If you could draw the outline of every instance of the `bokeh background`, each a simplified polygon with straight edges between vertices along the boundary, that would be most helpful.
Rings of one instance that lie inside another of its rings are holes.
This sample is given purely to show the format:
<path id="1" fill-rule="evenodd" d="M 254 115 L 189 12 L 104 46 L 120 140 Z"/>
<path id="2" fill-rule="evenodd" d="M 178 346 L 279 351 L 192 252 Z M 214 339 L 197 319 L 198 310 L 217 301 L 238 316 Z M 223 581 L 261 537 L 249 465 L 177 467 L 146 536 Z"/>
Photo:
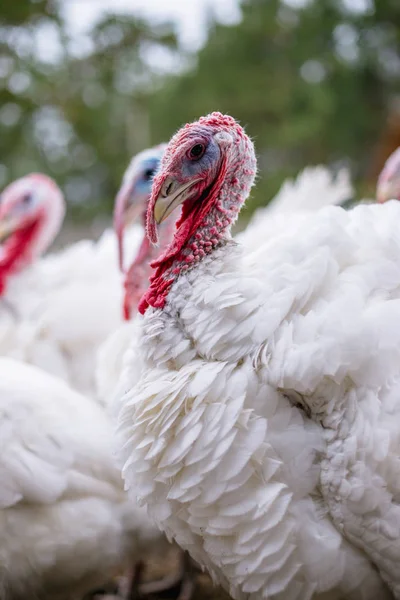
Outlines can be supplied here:
<path id="1" fill-rule="evenodd" d="M 387 156 L 400 142 L 400 0 L 0 0 L 0 189 L 13 179 L 33 170 L 46 172 L 62 186 L 68 202 L 68 219 L 75 232 L 110 218 L 114 196 L 131 155 L 146 147 L 167 139 L 182 124 L 214 109 L 229 113 L 239 119 L 256 142 L 261 176 L 244 218 L 272 197 L 285 177 L 294 175 L 306 165 L 325 163 L 334 168 L 349 165 L 360 196 L 373 195 L 377 175 Z"/>

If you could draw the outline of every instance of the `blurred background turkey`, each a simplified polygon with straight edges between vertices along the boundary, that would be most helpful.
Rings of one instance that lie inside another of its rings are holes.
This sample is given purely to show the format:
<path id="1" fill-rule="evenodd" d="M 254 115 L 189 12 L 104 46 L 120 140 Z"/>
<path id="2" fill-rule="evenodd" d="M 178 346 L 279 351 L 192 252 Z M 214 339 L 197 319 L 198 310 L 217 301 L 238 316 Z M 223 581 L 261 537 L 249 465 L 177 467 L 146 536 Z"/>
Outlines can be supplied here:
<path id="1" fill-rule="evenodd" d="M 391 0 L 195 0 L 2 0 L 0 7 L 0 189 L 32 172 L 43 173 L 55 180 L 66 200 L 66 217 L 52 248 L 60 248 L 85 238 L 98 239 L 112 224 L 113 203 L 124 173 L 134 154 L 167 140 L 182 124 L 214 110 L 235 115 L 256 143 L 259 171 L 257 186 L 240 218 L 238 229 L 243 229 L 249 221 L 266 234 L 258 210 L 276 195 L 283 182 L 310 166 L 327 165 L 339 186 L 324 196 L 326 204 L 350 204 L 360 198 L 374 198 L 377 178 L 388 156 L 400 145 L 400 3 Z M 299 202 L 299 209 L 314 209 L 311 190 L 328 190 L 327 170 L 305 171 L 296 188 L 286 187 L 284 210 L 290 211 L 296 206 L 289 198 L 309 198 L 307 207 Z M 148 578 L 176 575 L 175 550 L 160 553 L 157 542 L 152 556 L 145 558 Z M 103 350 L 103 361 L 109 368 L 100 384 L 107 390 L 112 388 L 120 366 L 110 360 L 116 353 L 116 341 L 124 350 L 125 338 L 112 337 Z M 227 597 L 214 589 L 206 575 L 201 576 L 193 597 L 199 600 Z M 122 290 L 118 290 L 115 311 L 119 315 Z M 115 270 L 111 275 L 120 282 L 115 250 Z M 80 388 L 73 377 L 64 377 Z M 112 587 L 99 592 L 116 593 Z M 250 230 L 255 241 L 257 229 Z M 282 208 L 276 200 L 274 210 Z"/>

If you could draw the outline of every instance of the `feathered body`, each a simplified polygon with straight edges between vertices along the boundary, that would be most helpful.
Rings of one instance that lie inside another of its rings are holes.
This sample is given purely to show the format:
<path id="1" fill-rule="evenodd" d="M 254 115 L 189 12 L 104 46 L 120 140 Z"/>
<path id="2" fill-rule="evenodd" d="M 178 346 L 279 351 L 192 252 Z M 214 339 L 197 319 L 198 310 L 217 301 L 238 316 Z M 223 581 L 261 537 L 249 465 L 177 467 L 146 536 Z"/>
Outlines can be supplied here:
<path id="1" fill-rule="evenodd" d="M 145 370 L 138 383 L 125 397 L 121 418 L 124 426 L 124 442 L 130 437 L 130 444 L 122 454 L 125 460 L 124 478 L 129 482 L 137 480 L 139 496 L 148 504 L 150 513 L 164 530 L 213 574 L 216 581 L 223 583 L 235 598 L 305 598 L 332 589 L 350 598 L 386 597 L 384 590 L 366 559 L 342 539 L 327 516 L 318 484 L 321 473 L 316 457 L 325 450 L 322 432 L 311 429 L 299 409 L 290 405 L 284 394 L 270 384 L 264 370 L 255 370 L 254 366 L 262 349 L 261 334 L 263 326 L 256 314 L 257 300 L 255 285 L 261 271 L 249 273 L 247 263 L 242 273 L 237 270 L 239 255 L 233 245 L 226 260 L 204 260 L 201 280 L 194 270 L 180 277 L 170 294 L 173 310 L 156 311 L 145 318 L 143 336 L 138 342 L 138 352 L 131 357 L 135 367 L 123 375 L 122 387 L 128 388 L 128 380 L 135 381 L 143 361 Z M 271 329 L 279 315 L 284 297 L 274 296 L 271 288 Z"/>
<path id="2" fill-rule="evenodd" d="M 145 289 L 154 250 L 147 242 L 144 233 L 144 220 L 152 180 L 166 145 L 161 144 L 138 153 L 133 157 L 125 173 L 121 187 L 116 198 L 114 214 L 114 231 L 108 229 L 97 243 L 84 241 L 66 250 L 52 266 L 55 272 L 59 271 L 60 257 L 65 265 L 63 276 L 64 285 L 60 285 L 51 298 L 51 308 L 48 313 L 46 327 L 60 342 L 69 359 L 70 379 L 79 389 L 94 393 L 102 401 L 107 401 L 111 385 L 108 380 L 114 381 L 112 364 L 117 365 L 118 357 L 122 356 L 121 350 L 115 354 L 116 344 L 121 349 L 122 343 L 117 341 L 116 331 L 121 327 L 121 340 L 126 337 L 122 316 L 128 316 Z M 135 268 L 128 274 L 123 273 L 124 253 L 131 264 L 134 260 Z M 163 230 L 169 241 L 172 237 L 171 224 L 167 224 Z M 107 354 L 106 347 L 111 349 L 112 354 Z M 79 271 L 74 267 L 79 264 Z"/>
<path id="3" fill-rule="evenodd" d="M 7 236 L 0 259 L 0 355 L 16 358 L 38 366 L 70 383 L 75 388 L 89 395 L 95 395 L 95 370 L 97 349 L 110 333 L 116 330 L 122 320 L 121 313 L 123 276 L 118 269 L 118 249 L 116 234 L 109 229 L 97 242 L 87 240 L 79 242 L 57 253 L 40 258 L 61 228 L 65 207 L 62 194 L 53 181 L 42 175 L 33 174 L 13 183 L 3 192 L 0 213 L 0 236 Z M 141 225 L 132 225 L 127 232 L 126 239 L 133 257 L 144 237 Z"/>
<path id="4" fill-rule="evenodd" d="M 318 210 L 324 206 L 341 204 L 354 194 L 348 170 L 342 169 L 334 178 L 327 167 L 321 165 L 316 167 L 309 167 L 303 170 L 294 181 L 288 180 L 284 182 L 278 193 L 266 207 L 258 210 L 244 231 L 237 235 L 235 239 L 249 248 L 255 248 L 264 243 L 266 237 L 278 234 L 280 227 L 285 231 L 288 218 L 295 219 L 304 213 Z M 126 292 L 124 301 L 125 315 L 130 318 L 135 315 L 139 300 L 148 287 L 152 261 L 165 251 L 172 239 L 175 230 L 173 218 L 169 217 L 160 227 L 158 244 L 155 246 L 145 237 L 138 253 L 127 272 L 125 283 Z M 97 386 L 100 398 L 109 399 L 114 398 L 123 367 L 123 356 L 137 330 L 137 326 L 131 326 L 124 323 L 105 342 L 99 352 L 97 366 Z M 148 195 L 151 189 L 149 185 Z"/>
<path id="5" fill-rule="evenodd" d="M 96 380 L 96 392 L 97 397 L 107 408 L 111 408 L 122 373 L 125 360 L 125 356 L 130 347 L 131 342 L 138 335 L 140 326 L 137 318 L 130 321 L 124 321 L 103 343 L 99 348 L 97 353 L 95 374 Z"/>
<path id="6" fill-rule="evenodd" d="M 391 598 L 386 581 L 397 597 L 394 563 L 399 545 L 396 524 L 383 519 L 362 538 L 360 531 L 365 515 L 381 518 L 396 488 L 398 454 L 396 418 L 385 428 L 381 411 L 395 415 L 395 401 L 389 393 L 385 410 L 372 398 L 367 419 L 357 406 L 365 397 L 365 385 L 388 386 L 399 364 L 394 304 L 400 292 L 400 206 L 363 206 L 349 212 L 334 207 L 288 221 L 287 228 L 250 255 L 229 237 L 230 228 L 253 182 L 256 168 L 253 145 L 234 120 L 216 113 L 182 129 L 171 141 L 154 182 L 148 217 L 149 238 L 156 239 L 155 219 L 162 220 L 178 203 L 184 206 L 173 243 L 157 262 L 151 285 L 139 308 L 145 313 L 139 339 L 133 344 L 120 387 L 126 393 L 118 399 L 120 448 L 124 476 L 156 522 L 238 599 L 301 600 L 326 596 L 361 599 Z M 299 403 L 311 410 L 310 397 L 329 414 L 322 428 L 319 420 L 309 418 Z M 345 474 L 351 473 L 361 485 L 350 489 Z M 348 403 L 351 380 L 360 396 Z M 383 487 L 383 471 L 390 480 L 390 492 Z M 371 498 L 370 478 L 377 483 Z M 339 418 L 333 407 L 337 405 L 343 410 Z M 348 500 L 353 492 L 351 518 Z M 338 522 L 341 507 L 345 518 Z"/>
<path id="7" fill-rule="evenodd" d="M 50 255 L 36 262 L 11 278 L 1 304 L 1 329 L 0 354 L 17 358 L 38 366 L 55 375 L 61 377 L 80 391 L 92 395 L 95 391 L 94 375 L 97 349 L 108 336 L 121 322 L 122 286 L 123 276 L 118 270 L 116 237 L 112 232 L 106 232 L 98 242 L 82 241 L 56 254 Z M 133 226 L 128 235 L 133 253 L 137 248 L 143 236 L 141 226 Z"/>
<path id="8" fill-rule="evenodd" d="M 285 230 L 287 220 L 299 217 L 303 214 L 317 211 L 326 206 L 342 205 L 355 195 L 348 169 L 343 168 L 334 176 L 327 167 L 320 165 L 315 167 L 308 167 L 301 171 L 295 180 L 286 180 L 277 194 L 266 207 L 256 210 L 245 230 L 236 236 L 236 240 L 251 250 L 263 244 L 266 239 L 276 235 L 277 231 L 281 229 Z"/>
<path id="9" fill-rule="evenodd" d="M 123 275 L 118 268 L 118 261 L 116 237 L 113 231 L 106 231 L 98 242 L 84 241 L 78 243 L 59 254 L 43 259 L 41 267 L 44 271 L 43 278 L 52 282 L 52 286 L 46 298 L 46 305 L 43 309 L 40 322 L 41 326 L 40 339 L 44 339 L 50 344 L 57 344 L 66 362 L 68 381 L 79 391 L 92 395 L 96 393 L 95 372 L 98 347 L 122 324 L 121 307 L 123 299 Z M 137 250 L 144 234 L 141 225 L 132 225 L 127 233 L 126 238 L 133 255 Z"/>
<path id="10" fill-rule="evenodd" d="M 43 599 L 72 598 L 104 583 L 131 560 L 139 556 L 145 544 L 158 536 L 157 530 L 152 526 L 141 509 L 127 502 L 120 476 L 112 457 L 112 428 L 102 409 L 94 402 L 74 392 L 64 383 L 32 366 L 5 358 L 0 358 L 0 436 L 1 442 L 0 465 L 1 484 L 0 499 L 0 594 L 2 598 L 20 599 L 34 597 Z"/>

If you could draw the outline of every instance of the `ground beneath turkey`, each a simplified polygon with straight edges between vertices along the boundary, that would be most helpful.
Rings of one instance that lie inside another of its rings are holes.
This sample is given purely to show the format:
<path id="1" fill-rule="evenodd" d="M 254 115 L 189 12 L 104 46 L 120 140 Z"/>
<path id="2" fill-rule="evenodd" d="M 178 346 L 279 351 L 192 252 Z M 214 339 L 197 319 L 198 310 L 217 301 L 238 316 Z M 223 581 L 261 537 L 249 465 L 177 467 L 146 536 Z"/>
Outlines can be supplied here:
<path id="1" fill-rule="evenodd" d="M 172 576 L 179 572 L 179 551 L 176 546 L 169 545 L 165 546 L 161 543 L 161 547 L 153 551 L 148 555 L 142 557 L 145 568 L 142 578 L 143 583 L 148 582 L 152 582 Z M 193 571 L 194 590 L 190 600 L 231 600 L 230 596 L 219 587 L 214 586 L 209 576 L 205 573 Z M 128 578 L 124 576 L 119 579 L 120 594 L 114 592 L 111 588 L 115 587 L 115 582 L 110 582 L 110 586 L 105 586 L 104 590 L 99 592 L 95 592 L 86 596 L 84 600 L 130 600 L 130 597 L 124 589 L 127 579 Z M 155 600 L 178 599 L 180 591 L 179 586 L 166 592 L 156 594 L 147 594 L 136 597 L 145 600 Z"/>

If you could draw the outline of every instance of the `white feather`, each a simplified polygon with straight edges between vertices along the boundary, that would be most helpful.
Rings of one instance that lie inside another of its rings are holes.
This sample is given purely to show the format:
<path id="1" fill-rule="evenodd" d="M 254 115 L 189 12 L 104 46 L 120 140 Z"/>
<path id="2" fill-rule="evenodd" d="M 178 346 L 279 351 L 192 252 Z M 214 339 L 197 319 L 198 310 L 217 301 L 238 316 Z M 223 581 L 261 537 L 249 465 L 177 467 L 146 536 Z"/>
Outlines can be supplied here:
<path id="1" fill-rule="evenodd" d="M 162 528 L 192 554 L 236 598 L 252 600 L 315 597 L 329 592 L 345 598 L 400 598 L 398 516 L 400 432 L 398 409 L 400 370 L 400 265 L 400 204 L 392 202 L 382 206 L 363 205 L 348 212 L 332 206 L 310 214 L 286 216 L 284 225 L 252 254 L 230 241 L 173 282 L 166 310 L 148 310 L 141 326 L 142 331 L 125 362 L 124 396 L 118 397 L 120 456 L 125 465 L 122 473 L 128 485 L 138 482 L 138 494 Z M 149 453 L 139 443 L 148 436 L 162 436 L 162 453 Z M 210 408 L 215 411 L 212 423 L 206 417 Z M 293 399 L 307 409 L 308 419 Z M 142 364 L 138 381 L 136 364 Z"/>
<path id="2" fill-rule="evenodd" d="M 94 402 L 74 392 L 64 383 L 32 366 L 5 358 L 0 358 L 0 563 L 2 567 L 0 575 L 1 596 L 17 598 L 35 597 L 46 598 L 69 598 L 76 594 L 82 594 L 103 583 L 136 557 L 148 540 L 158 537 L 158 532 L 140 508 L 127 501 L 120 476 L 112 457 L 112 430 L 103 410 Z"/>
<path id="3" fill-rule="evenodd" d="M 0 308 L 0 355 L 16 358 L 35 365 L 65 380 L 78 390 L 94 396 L 96 391 L 95 368 L 98 348 L 122 322 L 122 275 L 118 270 L 117 247 L 114 233 L 108 230 L 98 242 L 82 241 L 61 252 L 45 257 L 12 278 Z M 143 234 L 141 226 L 133 226 L 129 233 L 129 246 L 135 253 Z"/>

